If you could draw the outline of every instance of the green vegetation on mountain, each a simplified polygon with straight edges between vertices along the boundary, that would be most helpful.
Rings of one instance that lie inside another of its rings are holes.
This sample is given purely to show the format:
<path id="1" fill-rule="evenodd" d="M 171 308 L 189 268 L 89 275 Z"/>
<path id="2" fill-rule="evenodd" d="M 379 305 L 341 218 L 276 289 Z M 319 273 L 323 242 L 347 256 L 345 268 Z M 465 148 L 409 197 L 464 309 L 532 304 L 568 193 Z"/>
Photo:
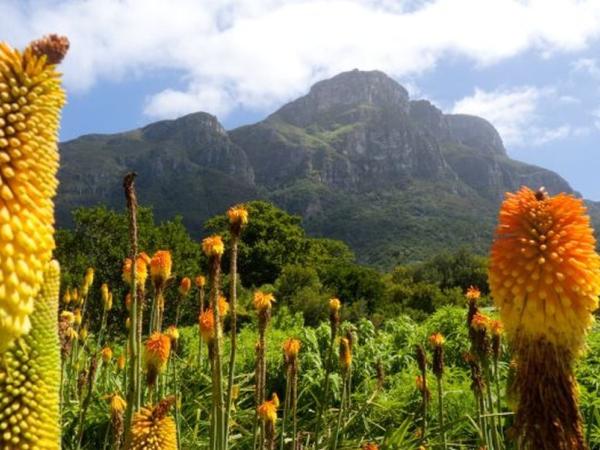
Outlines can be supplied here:
<path id="1" fill-rule="evenodd" d="M 60 226 L 73 225 L 70 212 L 75 207 L 102 204 L 115 208 L 123 205 L 120 180 L 124 173 L 135 169 L 139 175 L 137 185 L 141 203 L 151 205 L 157 218 L 162 221 L 180 215 L 186 228 L 195 236 L 202 234 L 205 221 L 234 203 L 257 199 L 270 201 L 287 211 L 300 216 L 308 235 L 343 240 L 353 249 L 359 261 L 387 269 L 397 263 L 423 260 L 442 250 L 464 248 L 483 254 L 489 246 L 495 223 L 497 207 L 506 191 L 513 191 L 524 185 L 536 188 L 544 186 L 552 193 L 573 191 L 566 181 L 553 172 L 509 159 L 496 129 L 483 119 L 471 116 L 444 114 L 427 100 L 411 101 L 405 89 L 381 72 L 350 71 L 315 84 L 307 95 L 284 106 L 263 121 L 226 132 L 214 116 L 204 113 L 192 114 L 175 120 L 158 122 L 137 130 L 113 135 L 91 135 L 61 144 L 61 182 L 57 205 L 57 217 Z M 600 207 L 590 202 L 592 216 L 600 223 Z"/>

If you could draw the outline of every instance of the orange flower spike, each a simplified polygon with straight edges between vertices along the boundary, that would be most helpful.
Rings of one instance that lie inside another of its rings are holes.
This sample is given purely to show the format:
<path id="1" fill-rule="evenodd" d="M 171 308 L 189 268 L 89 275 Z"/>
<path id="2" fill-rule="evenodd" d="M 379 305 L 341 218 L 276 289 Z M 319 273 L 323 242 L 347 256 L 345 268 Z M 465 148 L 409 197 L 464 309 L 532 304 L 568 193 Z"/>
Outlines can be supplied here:
<path id="1" fill-rule="evenodd" d="M 583 348 L 585 335 L 593 320 L 592 312 L 597 309 L 600 290 L 600 256 L 595 252 L 596 243 L 584 202 L 570 195 L 562 194 L 551 197 L 542 191 L 535 192 L 528 188 L 523 188 L 516 193 L 507 195 L 501 207 L 495 241 L 492 246 L 489 275 L 491 290 L 496 304 L 500 310 L 502 321 L 509 337 L 514 338 L 518 332 L 533 337 L 543 336 L 553 343 L 560 343 L 577 351 Z"/>
<path id="2" fill-rule="evenodd" d="M 264 402 L 258 406 L 258 414 L 261 419 L 265 422 L 275 423 L 277 419 L 277 410 L 279 403 L 278 397 L 274 394 L 272 399 Z"/>
<path id="3" fill-rule="evenodd" d="M 429 342 L 430 344 L 433 348 L 437 347 L 441 347 L 445 344 L 445 340 L 444 336 L 440 333 L 433 333 L 429 338 Z"/>
<path id="4" fill-rule="evenodd" d="M 259 311 L 263 311 L 271 309 L 272 305 L 275 301 L 275 299 L 272 293 L 265 293 L 261 291 L 256 291 L 254 295 L 253 302 L 254 307 Z"/>
<path id="5" fill-rule="evenodd" d="M 182 277 L 178 290 L 179 294 L 183 297 L 187 296 L 191 288 L 191 279 L 188 277 L 184 277 L 183 279 Z"/>
<path id="6" fill-rule="evenodd" d="M 200 332 L 202 337 L 205 342 L 210 342 L 214 339 L 215 335 L 215 326 L 213 310 L 211 309 L 207 309 L 199 315 L 199 322 Z"/>
<path id="7" fill-rule="evenodd" d="M 283 346 L 283 350 L 286 357 L 289 360 L 295 359 L 299 353 L 301 346 L 300 340 L 293 338 L 289 338 L 284 341 Z"/>
<path id="8" fill-rule="evenodd" d="M 367 442 L 369 443 L 364 443 L 361 448 L 361 450 L 379 450 L 379 446 L 374 442 Z"/>
<path id="9" fill-rule="evenodd" d="M 248 211 L 244 205 L 236 205 L 228 209 L 227 214 L 228 218 L 231 224 L 239 224 L 242 226 L 248 224 Z"/>
<path id="10" fill-rule="evenodd" d="M 471 324 L 471 326 L 475 329 L 479 331 L 487 331 L 491 322 L 489 318 L 483 314 L 479 312 L 477 312 L 473 317 Z"/>
<path id="11" fill-rule="evenodd" d="M 166 250 L 160 250 L 155 253 L 150 261 L 150 272 L 153 284 L 156 286 L 163 286 L 171 276 L 172 266 L 172 257 L 170 251 Z"/>
<path id="12" fill-rule="evenodd" d="M 220 295 L 218 299 L 218 305 L 220 318 L 223 319 L 228 313 L 230 309 L 230 306 L 227 300 L 224 296 Z"/>
<path id="13" fill-rule="evenodd" d="M 213 256 L 219 256 L 223 255 L 224 251 L 224 244 L 220 235 L 213 235 L 206 238 L 202 242 L 202 249 L 205 254 L 210 257 Z"/>
<path id="14" fill-rule="evenodd" d="M 503 325 L 501 321 L 497 320 L 491 320 L 488 325 L 488 327 L 490 331 L 493 336 L 500 336 L 503 332 Z"/>
<path id="15" fill-rule="evenodd" d="M 159 373 L 163 371 L 169 359 L 171 348 L 171 338 L 167 335 L 159 332 L 155 332 L 147 340 L 145 348 L 145 359 L 147 367 L 151 367 Z"/>
<path id="16" fill-rule="evenodd" d="M 478 300 L 481 296 L 481 294 L 480 289 L 474 286 L 470 286 L 467 290 L 466 294 L 466 298 L 469 300 Z"/>

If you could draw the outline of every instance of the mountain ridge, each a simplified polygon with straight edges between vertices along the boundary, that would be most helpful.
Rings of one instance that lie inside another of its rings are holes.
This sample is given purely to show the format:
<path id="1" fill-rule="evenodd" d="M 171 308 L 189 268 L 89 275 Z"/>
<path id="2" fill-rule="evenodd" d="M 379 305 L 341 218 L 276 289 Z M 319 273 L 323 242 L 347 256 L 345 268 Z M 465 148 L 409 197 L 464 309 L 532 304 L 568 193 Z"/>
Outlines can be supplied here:
<path id="1" fill-rule="evenodd" d="M 69 223 L 69 210 L 76 206 L 103 203 L 113 207 L 121 207 L 120 177 L 128 170 L 137 170 L 140 203 L 152 205 L 159 219 L 182 213 L 186 225 L 195 235 L 199 234 L 204 220 L 235 203 L 256 198 L 269 200 L 290 212 L 301 215 L 310 234 L 346 240 L 356 252 L 360 261 L 381 266 L 423 258 L 434 252 L 464 245 L 480 252 L 486 251 L 493 231 L 498 206 L 505 192 L 527 185 L 533 188 L 544 186 L 552 193 L 565 192 L 578 195 L 562 177 L 552 171 L 513 160 L 509 157 L 498 133 L 490 122 L 476 116 L 445 114 L 427 100 L 411 100 L 406 89 L 382 72 L 353 70 L 316 83 L 307 94 L 286 104 L 260 122 L 226 131 L 214 116 L 203 112 L 194 113 L 172 120 L 159 121 L 138 129 L 109 135 L 87 135 L 61 144 L 62 165 L 59 174 L 61 184 L 57 201 L 57 219 L 61 227 Z M 600 219 L 600 203 L 589 202 L 590 212 Z"/>

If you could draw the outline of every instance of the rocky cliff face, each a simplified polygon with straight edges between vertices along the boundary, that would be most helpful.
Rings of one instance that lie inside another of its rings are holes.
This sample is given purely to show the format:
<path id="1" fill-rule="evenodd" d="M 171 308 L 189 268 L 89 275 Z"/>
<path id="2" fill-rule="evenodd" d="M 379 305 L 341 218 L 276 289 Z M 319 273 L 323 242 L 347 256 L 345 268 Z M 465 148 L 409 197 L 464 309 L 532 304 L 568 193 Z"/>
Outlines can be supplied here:
<path id="1" fill-rule="evenodd" d="M 140 203 L 152 204 L 159 218 L 181 213 L 189 227 L 199 231 L 204 220 L 235 202 L 264 197 L 305 218 L 305 224 L 312 233 L 346 240 L 364 261 L 385 265 L 398 260 L 418 259 L 443 248 L 466 245 L 485 252 L 489 243 L 499 203 L 504 193 L 526 185 L 533 187 L 545 186 L 551 193 L 573 191 L 565 180 L 553 172 L 512 160 L 508 157 L 500 136 L 490 123 L 480 117 L 445 114 L 426 100 L 411 101 L 406 90 L 382 72 L 365 72 L 354 70 L 314 84 L 307 95 L 284 106 L 261 122 L 226 132 L 213 116 L 203 113 L 192 114 L 176 120 L 158 122 L 130 132 L 113 135 L 90 135 L 61 145 L 63 164 L 59 175 L 62 181 L 58 199 L 58 222 L 66 224 L 70 207 L 103 202 L 114 206 L 123 204 L 119 181 L 125 171 L 136 170 L 140 175 L 138 183 Z"/>

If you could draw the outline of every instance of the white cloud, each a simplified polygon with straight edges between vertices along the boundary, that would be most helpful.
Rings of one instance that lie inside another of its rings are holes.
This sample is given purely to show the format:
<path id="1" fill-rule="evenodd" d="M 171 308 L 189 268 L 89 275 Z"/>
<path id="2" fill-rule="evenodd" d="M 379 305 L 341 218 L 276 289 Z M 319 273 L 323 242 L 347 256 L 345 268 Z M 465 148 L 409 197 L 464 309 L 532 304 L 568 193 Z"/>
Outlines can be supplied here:
<path id="1" fill-rule="evenodd" d="M 542 125 L 539 111 L 543 103 L 554 100 L 555 90 L 551 88 L 538 88 L 530 86 L 523 86 L 506 89 L 500 89 L 492 91 L 484 91 L 477 88 L 472 96 L 466 97 L 456 102 L 452 108 L 452 112 L 481 116 L 491 122 L 497 129 L 506 145 L 523 146 L 539 146 L 549 142 L 575 135 L 581 135 L 581 130 L 566 124 L 550 127 Z"/>
<path id="2" fill-rule="evenodd" d="M 587 74 L 595 79 L 600 79 L 600 66 L 598 63 L 598 61 L 592 58 L 580 58 L 574 62 L 571 66 L 574 72 L 582 72 Z"/>
<path id="3" fill-rule="evenodd" d="M 407 78 L 432 68 L 445 54 L 461 55 L 480 65 L 489 65 L 531 49 L 545 55 L 585 48 L 591 40 L 600 37 L 600 3 L 596 0 L 434 0 L 428 1 L 356 0 L 155 0 L 0 0 L 2 38 L 22 46 L 32 39 L 50 31 L 68 35 L 72 41 L 72 50 L 63 66 L 67 88 L 86 91 L 99 80 L 116 80 L 141 76 L 148 71 L 167 69 L 180 73 L 187 86 L 180 91 L 169 89 L 148 98 L 146 114 L 157 117 L 169 117 L 198 109 L 225 114 L 236 106 L 264 110 L 306 91 L 309 85 L 322 78 L 351 68 L 380 69 L 398 78 Z"/>

